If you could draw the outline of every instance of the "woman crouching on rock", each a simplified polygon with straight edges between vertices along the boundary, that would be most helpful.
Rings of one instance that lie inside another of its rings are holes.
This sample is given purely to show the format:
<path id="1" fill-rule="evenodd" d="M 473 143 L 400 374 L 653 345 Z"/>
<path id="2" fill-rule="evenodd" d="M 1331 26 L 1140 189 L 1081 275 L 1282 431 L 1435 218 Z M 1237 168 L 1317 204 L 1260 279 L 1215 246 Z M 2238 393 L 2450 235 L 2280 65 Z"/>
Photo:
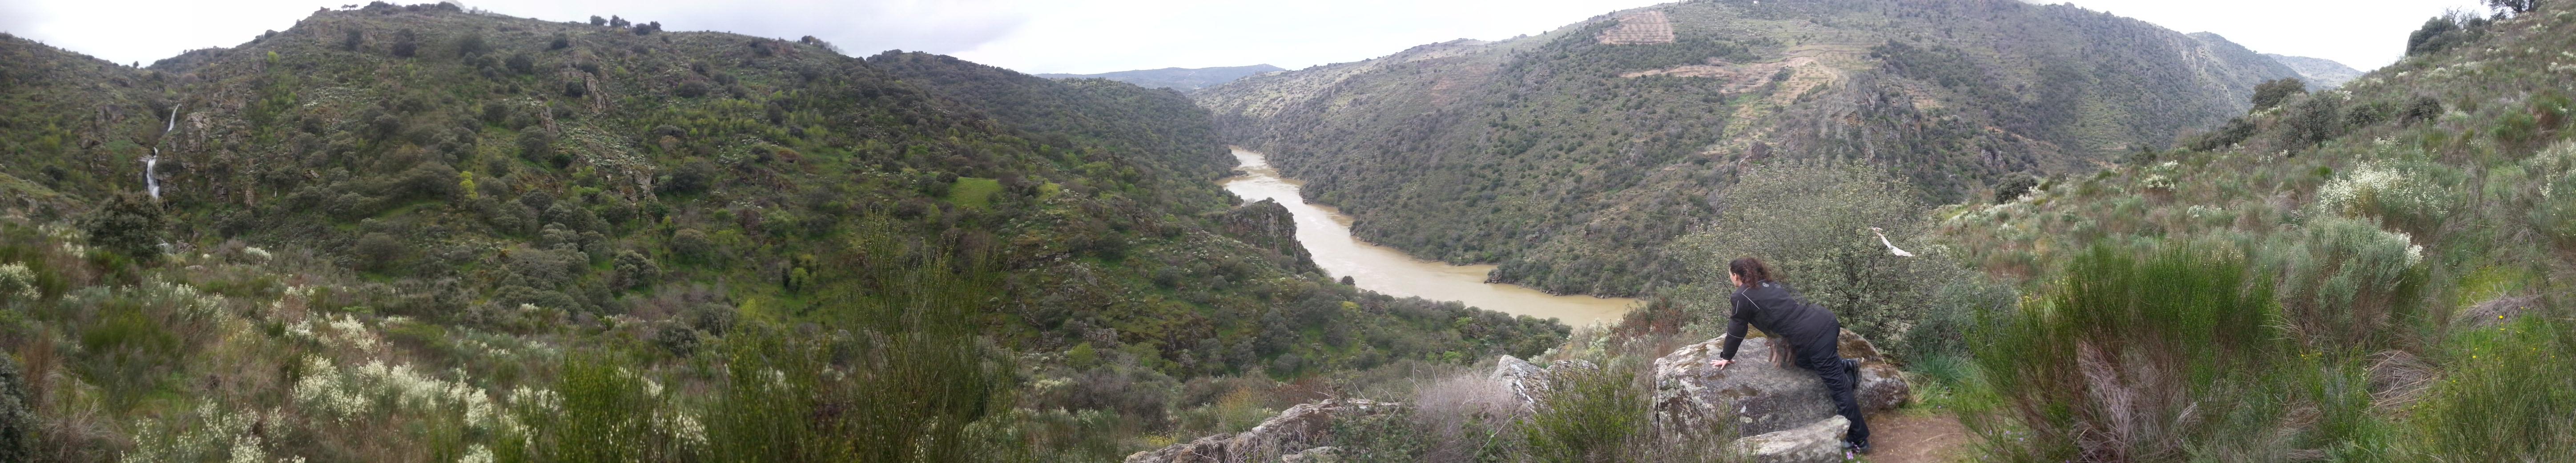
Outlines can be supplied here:
<path id="1" fill-rule="evenodd" d="M 1860 453 L 1869 452 L 1868 430 L 1856 399 L 1857 363 L 1841 358 L 1838 349 L 1841 327 L 1833 312 L 1809 303 L 1783 283 L 1778 282 L 1773 271 L 1759 259 L 1748 257 L 1729 262 L 1730 279 L 1737 289 L 1730 298 L 1732 309 L 1719 359 L 1711 362 L 1711 366 L 1722 369 L 1731 364 L 1749 324 L 1772 337 L 1774 349 L 1790 348 L 1798 366 L 1816 373 L 1830 392 L 1838 412 L 1851 423 L 1843 442 L 1847 449 Z"/>

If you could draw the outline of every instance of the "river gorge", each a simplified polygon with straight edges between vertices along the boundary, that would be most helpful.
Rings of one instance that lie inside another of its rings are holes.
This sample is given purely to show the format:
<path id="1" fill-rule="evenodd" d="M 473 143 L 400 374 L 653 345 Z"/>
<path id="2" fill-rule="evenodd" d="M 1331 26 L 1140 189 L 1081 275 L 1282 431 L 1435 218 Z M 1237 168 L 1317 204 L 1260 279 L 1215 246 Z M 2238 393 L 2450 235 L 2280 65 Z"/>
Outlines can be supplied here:
<path id="1" fill-rule="evenodd" d="M 1301 182 L 1285 178 L 1260 153 L 1237 148 L 1232 153 L 1239 160 L 1238 175 L 1220 181 L 1226 189 L 1248 202 L 1271 199 L 1285 206 L 1294 217 L 1297 241 L 1308 250 L 1317 264 L 1332 277 L 1351 277 L 1358 287 L 1390 295 L 1461 301 L 1467 305 L 1511 314 L 1556 319 L 1576 327 L 1597 323 L 1614 323 L 1637 303 L 1638 299 L 1553 295 L 1530 288 L 1484 281 L 1494 265 L 1454 265 L 1414 258 L 1400 250 L 1363 241 L 1350 234 L 1350 219 L 1332 207 L 1308 203 L 1301 198 Z"/>

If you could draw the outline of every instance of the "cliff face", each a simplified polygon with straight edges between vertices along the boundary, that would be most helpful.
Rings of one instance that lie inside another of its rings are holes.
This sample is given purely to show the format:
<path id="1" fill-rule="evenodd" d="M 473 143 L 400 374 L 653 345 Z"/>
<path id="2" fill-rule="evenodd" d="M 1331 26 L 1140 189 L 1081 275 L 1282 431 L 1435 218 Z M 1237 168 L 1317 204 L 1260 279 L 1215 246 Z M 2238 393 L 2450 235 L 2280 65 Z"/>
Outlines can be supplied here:
<path id="1" fill-rule="evenodd" d="M 2143 22 L 2071 7 L 1974 0 L 1918 2 L 1837 0 L 1813 2 L 1694 1 L 1616 12 L 1543 34 L 1498 42 L 1458 41 L 1419 46 L 1386 57 L 1252 77 L 1192 93 L 1230 141 L 1266 152 L 1291 176 L 1309 182 L 1305 194 L 1354 215 L 1359 237 L 1442 261 L 1500 263 L 1494 278 L 1559 292 L 1622 295 L 1683 282 L 1683 267 L 1663 253 L 1662 246 L 1724 206 L 1723 193 L 1736 170 L 1768 158 L 1864 158 L 1903 175 L 1936 200 L 1955 201 L 2011 172 L 2081 172 L 2130 149 L 2166 146 L 2179 134 L 2242 114 L 2255 83 L 2296 73 L 2217 36 L 2188 36 Z"/>

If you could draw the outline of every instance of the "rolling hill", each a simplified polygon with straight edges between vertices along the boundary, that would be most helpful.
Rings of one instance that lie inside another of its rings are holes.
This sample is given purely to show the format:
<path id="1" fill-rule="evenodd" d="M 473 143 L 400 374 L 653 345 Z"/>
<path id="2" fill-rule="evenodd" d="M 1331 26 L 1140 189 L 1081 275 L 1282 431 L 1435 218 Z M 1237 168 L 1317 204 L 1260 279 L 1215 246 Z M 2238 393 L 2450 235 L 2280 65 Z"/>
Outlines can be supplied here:
<path id="1" fill-rule="evenodd" d="M 1534 36 L 1494 42 L 1466 40 L 1424 45 L 1381 58 L 1257 76 L 1191 93 L 1215 113 L 1226 140 L 1266 152 L 1290 175 L 1306 181 L 1309 199 L 1342 207 L 1360 237 L 1430 259 L 1501 264 L 1490 278 L 1565 293 L 1633 295 L 1693 279 L 1663 246 L 1726 207 L 1725 188 L 1749 162 L 1772 158 L 1866 159 L 1901 175 L 1936 202 L 1964 202 L 2016 172 L 2049 175 L 2089 171 L 2130 151 L 2166 147 L 2180 134 L 2242 114 L 2254 84 L 2296 72 L 2215 36 L 2188 36 L 2140 21 L 2082 9 L 2005 0 L 1886 1 L 1835 0 L 1807 2 L 1693 1 L 1615 12 Z"/>
<path id="2" fill-rule="evenodd" d="M 1171 68 L 1124 71 L 1095 74 L 1037 74 L 1038 77 L 1065 79 L 1099 78 L 1128 83 L 1147 88 L 1167 88 L 1186 91 L 1230 82 L 1243 77 L 1284 70 L 1270 65 L 1262 64 L 1249 66 L 1196 68 Z"/>
<path id="3" fill-rule="evenodd" d="M 2308 82 L 2311 87 L 2318 89 L 2331 89 L 2360 76 L 2364 73 L 2336 61 L 2319 58 L 2267 54 L 2263 55 L 2275 60 L 2299 73 L 2302 79 Z"/>

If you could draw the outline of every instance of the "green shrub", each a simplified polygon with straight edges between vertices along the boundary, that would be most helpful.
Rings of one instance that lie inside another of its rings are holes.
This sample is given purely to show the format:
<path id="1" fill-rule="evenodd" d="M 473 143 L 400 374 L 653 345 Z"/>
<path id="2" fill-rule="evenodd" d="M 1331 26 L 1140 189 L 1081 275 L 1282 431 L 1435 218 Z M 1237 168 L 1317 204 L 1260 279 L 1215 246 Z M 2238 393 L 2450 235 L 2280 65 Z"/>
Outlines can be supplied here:
<path id="1" fill-rule="evenodd" d="M 1915 240 L 1930 230 L 1920 198 L 1902 182 L 1872 166 L 1834 162 L 1787 161 L 1750 168 L 1722 200 L 1727 204 L 1710 226 L 1680 239 L 1675 246 L 1695 257 L 1702 280 L 1726 285 L 1724 264 L 1734 258 L 1752 256 L 1768 261 L 1782 278 L 1812 302 L 1835 312 L 1845 327 L 1872 339 L 1890 339 L 1896 330 L 1920 317 L 1940 286 L 1963 274 L 1956 262 L 1926 242 Z M 1897 256 L 1870 230 L 1875 227 L 1917 257 Z M 1726 308 L 1723 291 L 1714 291 L 1711 300 L 1694 302 L 1693 307 Z"/>
<path id="2" fill-rule="evenodd" d="M 2224 445 L 2226 439 L 2260 439 L 2273 435 L 2285 410 L 2278 388 L 2247 372 L 2279 367 L 2290 358 L 2273 323 L 2277 310 L 2268 284 L 2248 273 L 2241 259 L 2180 245 L 2143 259 L 2127 251 L 2099 245 L 2081 254 L 2042 298 L 2026 300 L 2018 312 L 1993 314 L 1971 340 L 1981 373 L 1993 390 L 2002 393 L 1994 409 L 1972 421 L 1996 461 L 2173 461 L 2214 457 L 2217 452 L 2272 452 L 2282 458 L 2289 449 L 2263 449 L 2261 442 Z"/>
<path id="3" fill-rule="evenodd" d="M 2279 233 L 2261 249 L 2270 255 L 2268 268 L 2278 275 L 2284 320 L 2294 335 L 2319 351 L 2351 350 L 2364 354 L 2402 343 L 2408 322 L 2420 321 L 2421 293 L 2427 280 L 2421 264 L 2423 249 L 2406 234 L 2386 231 L 2369 222 L 2338 217 L 2323 217 L 2310 220 L 2298 233 Z"/>
<path id="4" fill-rule="evenodd" d="M 416 54 L 418 46 L 418 34 L 410 29 L 403 29 L 396 32 L 390 51 L 394 56 L 407 58 L 412 57 Z"/>
<path id="5" fill-rule="evenodd" d="M 37 434 L 43 425 L 34 411 L 36 406 L 28 391 L 27 378 L 15 360 L 8 355 L 0 355 L 0 461 L 36 461 L 35 447 L 38 443 Z"/>
<path id="6" fill-rule="evenodd" d="M 482 34 L 476 31 L 467 31 L 461 37 L 457 39 L 456 48 L 459 57 L 463 57 L 480 55 L 490 52 L 491 48 Z"/>
<path id="7" fill-rule="evenodd" d="M 503 61 L 506 68 L 516 73 L 523 74 L 533 74 L 536 72 L 534 60 L 530 55 L 524 52 L 520 52 L 512 54 Z M 489 122 L 497 123 L 497 121 L 486 120 Z M 499 105 L 490 105 L 496 107 Z"/>
<path id="8" fill-rule="evenodd" d="M 545 399 L 513 398 L 514 414 L 525 427 L 525 439 L 502 438 L 499 461 L 565 463 L 669 461 L 694 453 L 690 443 L 703 440 L 704 436 L 686 436 L 686 426 L 672 426 L 677 422 L 659 386 L 618 365 L 631 364 L 629 358 L 595 353 L 575 353 L 564 357 L 559 391 Z"/>
<path id="9" fill-rule="evenodd" d="M 161 248 L 168 225 L 166 215 L 155 200 L 138 193 L 115 194 L 84 218 L 82 225 L 86 232 L 90 245 L 114 252 L 141 263 L 157 262 L 163 255 Z"/>
<path id="10" fill-rule="evenodd" d="M 2039 184 L 2039 178 L 2026 172 L 2016 172 L 2010 175 L 1995 188 L 1994 202 L 1998 204 L 2012 202 L 2027 194 Z"/>
<path id="11" fill-rule="evenodd" d="M 1631 439 L 1644 437 L 1651 415 L 1650 403 L 1636 382 L 1636 372 L 1631 368 L 1614 365 L 1596 369 L 1565 369 L 1552 375 L 1549 382 L 1550 389 L 1540 397 L 1534 412 L 1524 421 L 1521 430 L 1529 452 L 1538 461 L 1558 463 L 1589 463 L 1622 461 Z"/>
<path id="12" fill-rule="evenodd" d="M 1966 337 L 1980 315 L 2010 311 L 2019 297 L 2010 285 L 1986 280 L 1980 275 L 1967 275 L 1940 286 L 1933 303 L 1926 306 L 1924 312 L 1908 329 L 1895 350 L 1907 361 L 1946 356 L 1963 356 L 1968 353 Z"/>
<path id="13" fill-rule="evenodd" d="M 2443 114 L 2445 108 L 2438 99 L 2430 96 L 2418 96 L 2407 104 L 2400 121 L 2404 124 L 2411 125 L 2419 122 L 2430 121 Z"/>
<path id="14" fill-rule="evenodd" d="M 2291 97 L 2307 93 L 2305 81 L 2294 77 L 2288 77 L 2261 82 L 2257 85 L 2251 98 L 2252 110 L 2257 112 L 2277 106 Z"/>
<path id="15" fill-rule="evenodd" d="M 2541 130 L 2537 119 L 2531 114 L 2514 110 L 2498 118 L 2490 133 L 2498 143 L 2507 146 L 2525 146 L 2536 140 Z"/>
<path id="16" fill-rule="evenodd" d="M 2576 456 L 2576 380 L 2565 367 L 2576 363 L 2576 338 L 2571 338 L 2567 323 L 2538 316 L 2526 316 L 2497 328 L 2474 330 L 2454 342 L 2445 363 L 2454 366 L 2433 388 L 2424 402 L 2416 406 L 2413 422 L 2418 439 L 2410 453 L 2439 456 L 2450 461 L 2568 461 Z"/>

